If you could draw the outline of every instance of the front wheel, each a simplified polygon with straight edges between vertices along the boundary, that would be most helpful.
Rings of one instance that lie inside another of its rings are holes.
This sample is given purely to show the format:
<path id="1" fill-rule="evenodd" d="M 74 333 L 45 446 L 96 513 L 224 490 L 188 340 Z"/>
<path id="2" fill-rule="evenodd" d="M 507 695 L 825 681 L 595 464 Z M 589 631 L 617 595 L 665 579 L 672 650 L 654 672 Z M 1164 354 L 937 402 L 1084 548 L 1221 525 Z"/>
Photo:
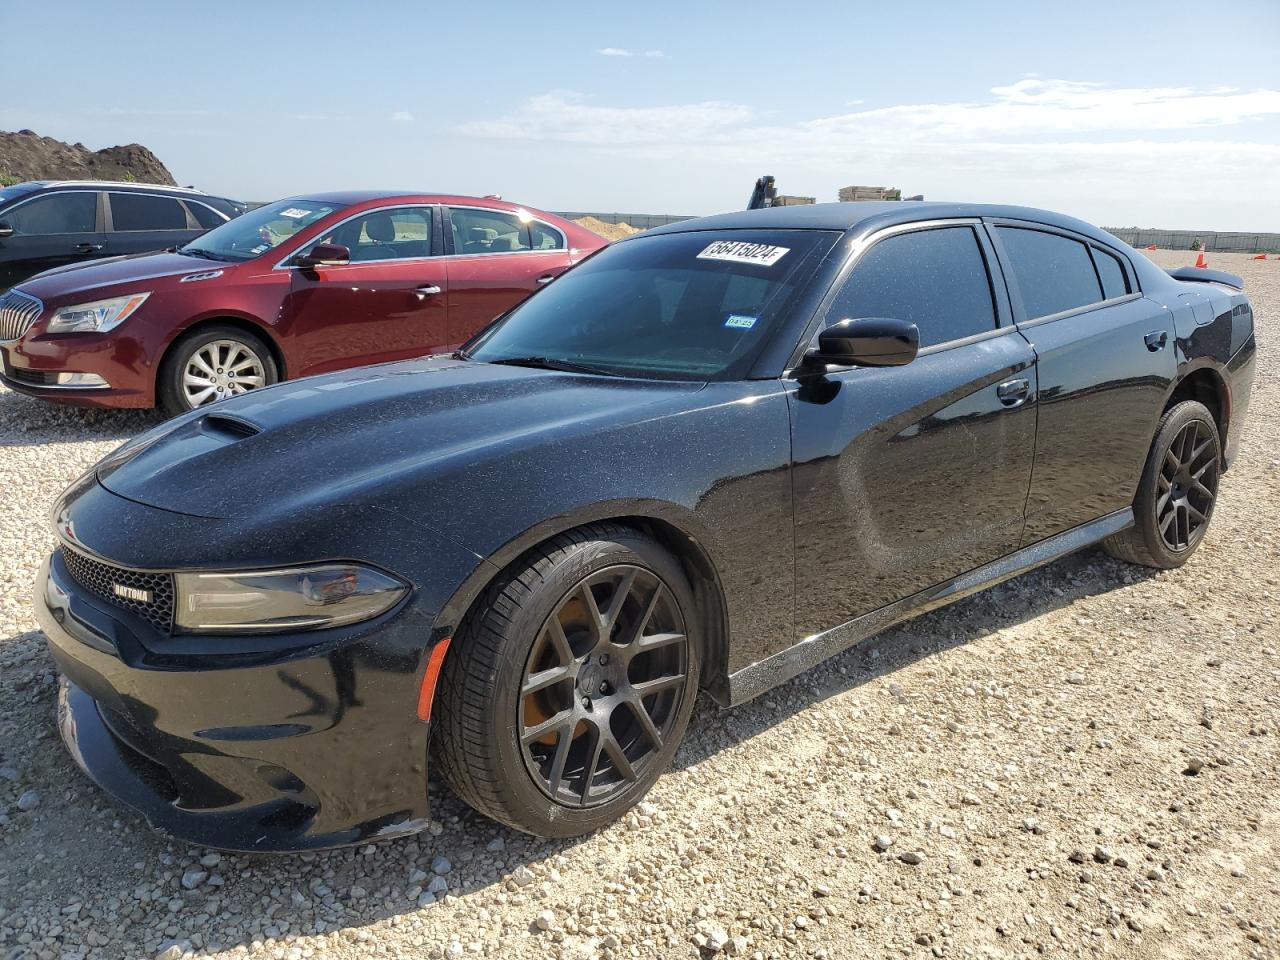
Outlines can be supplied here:
<path id="1" fill-rule="evenodd" d="M 562 535 L 530 553 L 485 593 L 455 639 L 444 664 L 438 714 L 433 719 L 436 754 L 446 780 L 464 801 L 489 817 L 540 837 L 580 836 L 617 819 L 645 794 L 671 761 L 686 728 L 698 687 L 698 645 L 691 631 L 697 620 L 692 592 L 679 564 L 660 545 L 631 528 L 600 523 Z"/>
<path id="2" fill-rule="evenodd" d="M 1160 569 L 1173 569 L 1182 566 L 1195 551 L 1207 531 L 1216 500 L 1221 464 L 1221 447 L 1218 427 L 1210 411 L 1197 401 L 1183 401 L 1164 413 L 1150 451 L 1134 502 L 1135 526 L 1103 541 L 1104 548 L 1118 559 Z"/>
<path id="3" fill-rule="evenodd" d="M 157 386 L 161 409 L 170 417 L 278 381 L 279 373 L 271 351 L 260 337 L 233 326 L 220 324 L 201 329 L 180 340 L 170 351 L 162 366 Z"/>

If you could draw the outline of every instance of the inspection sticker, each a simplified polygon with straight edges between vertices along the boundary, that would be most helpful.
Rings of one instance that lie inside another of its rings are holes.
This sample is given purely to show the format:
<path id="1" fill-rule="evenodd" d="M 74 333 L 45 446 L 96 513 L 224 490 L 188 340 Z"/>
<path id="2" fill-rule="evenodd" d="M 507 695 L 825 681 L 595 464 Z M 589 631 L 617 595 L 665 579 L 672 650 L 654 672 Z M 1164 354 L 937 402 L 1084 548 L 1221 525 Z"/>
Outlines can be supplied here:
<path id="1" fill-rule="evenodd" d="M 772 266 L 788 253 L 790 248 L 742 241 L 731 241 L 723 240 L 711 243 L 697 255 L 698 259 L 717 260 L 752 264 L 763 266 Z"/>
<path id="2" fill-rule="evenodd" d="M 289 208 L 280 212 L 280 216 L 293 219 L 297 219 L 305 217 L 309 215 L 311 211 L 299 208 Z"/>
<path id="3" fill-rule="evenodd" d="M 730 314 L 724 322 L 724 327 L 732 329 L 751 329 L 757 321 L 757 317 L 748 315 Z"/>

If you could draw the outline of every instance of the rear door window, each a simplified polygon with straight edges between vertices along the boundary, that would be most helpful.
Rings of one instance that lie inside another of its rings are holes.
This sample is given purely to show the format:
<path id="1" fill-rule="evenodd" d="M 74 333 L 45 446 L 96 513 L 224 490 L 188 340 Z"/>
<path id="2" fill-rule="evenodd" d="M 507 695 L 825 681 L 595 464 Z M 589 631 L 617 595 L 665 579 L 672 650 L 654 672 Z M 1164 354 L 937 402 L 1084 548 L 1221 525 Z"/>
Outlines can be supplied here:
<path id="1" fill-rule="evenodd" d="M 1087 246 L 1081 242 L 1062 235 L 1018 227 L 1000 226 L 996 229 L 1004 248 L 1028 320 L 1034 319 L 1089 305 L 1103 299 L 1102 289 Z"/>
<path id="2" fill-rule="evenodd" d="M 524 223 L 515 215 L 501 211 L 454 207 L 450 211 L 455 253 L 469 255 L 526 251 L 533 249 L 529 223 Z"/>
<path id="3" fill-rule="evenodd" d="M 1108 299 L 1124 296 L 1130 292 L 1123 267 L 1116 256 L 1095 247 L 1093 252 L 1103 290 L 1104 298 Z"/>
<path id="4" fill-rule="evenodd" d="M 59 193 L 38 197 L 0 215 L 0 219 L 7 223 L 17 235 L 38 235 L 91 233 L 96 231 L 97 193 L 90 191 L 73 192 Z"/>
<path id="5" fill-rule="evenodd" d="M 112 217 L 112 228 L 114 232 L 146 231 L 182 231 L 188 229 L 185 207 L 176 198 L 130 193 L 108 193 Z"/>
<path id="6" fill-rule="evenodd" d="M 891 318 L 912 322 L 918 326 L 921 347 L 936 345 L 991 331 L 996 327 L 995 308 L 986 263 L 972 226 L 959 225 L 906 232 L 878 241 L 862 255 L 829 308 L 826 318 L 828 325 L 845 319 Z"/>

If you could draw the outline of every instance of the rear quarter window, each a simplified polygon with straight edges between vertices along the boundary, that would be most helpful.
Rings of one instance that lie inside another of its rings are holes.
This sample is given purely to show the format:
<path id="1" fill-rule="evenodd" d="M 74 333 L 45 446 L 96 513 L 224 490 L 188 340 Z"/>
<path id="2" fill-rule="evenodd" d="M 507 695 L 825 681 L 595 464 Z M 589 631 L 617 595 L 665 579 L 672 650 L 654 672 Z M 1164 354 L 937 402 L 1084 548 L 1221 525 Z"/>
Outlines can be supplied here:
<path id="1" fill-rule="evenodd" d="M 1119 260 L 1116 256 L 1095 247 L 1093 251 L 1105 299 L 1124 296 L 1130 292 L 1125 273 Z"/>

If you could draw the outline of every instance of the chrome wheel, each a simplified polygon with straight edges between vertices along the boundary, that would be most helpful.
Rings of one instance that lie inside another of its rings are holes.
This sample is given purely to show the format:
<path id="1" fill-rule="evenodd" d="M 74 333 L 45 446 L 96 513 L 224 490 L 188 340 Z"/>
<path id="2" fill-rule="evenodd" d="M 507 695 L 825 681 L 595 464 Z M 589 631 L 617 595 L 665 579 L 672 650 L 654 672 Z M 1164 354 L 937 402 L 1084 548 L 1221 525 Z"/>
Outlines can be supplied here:
<path id="1" fill-rule="evenodd" d="M 1183 426 L 1167 449 L 1158 477 L 1156 506 L 1157 528 L 1163 541 L 1170 550 L 1183 551 L 1194 545 L 1203 535 L 1213 508 L 1219 475 L 1217 444 L 1207 425 L 1198 420 L 1191 420 Z"/>
<path id="2" fill-rule="evenodd" d="M 543 625 L 531 649 L 520 687 L 518 724 L 522 752 L 527 769 L 542 792 L 560 804 L 585 808 L 610 801 L 643 777 L 648 765 L 660 754 L 677 721 L 688 686 L 688 641 L 680 610 L 669 588 L 652 572 L 642 567 L 624 564 L 603 569 L 585 578 L 564 598 Z"/>
<path id="3" fill-rule="evenodd" d="M 233 339 L 220 339 L 202 345 L 187 358 L 182 374 L 182 396 L 189 409 L 246 392 L 266 384 L 266 371 L 262 358 L 247 344 Z"/>

